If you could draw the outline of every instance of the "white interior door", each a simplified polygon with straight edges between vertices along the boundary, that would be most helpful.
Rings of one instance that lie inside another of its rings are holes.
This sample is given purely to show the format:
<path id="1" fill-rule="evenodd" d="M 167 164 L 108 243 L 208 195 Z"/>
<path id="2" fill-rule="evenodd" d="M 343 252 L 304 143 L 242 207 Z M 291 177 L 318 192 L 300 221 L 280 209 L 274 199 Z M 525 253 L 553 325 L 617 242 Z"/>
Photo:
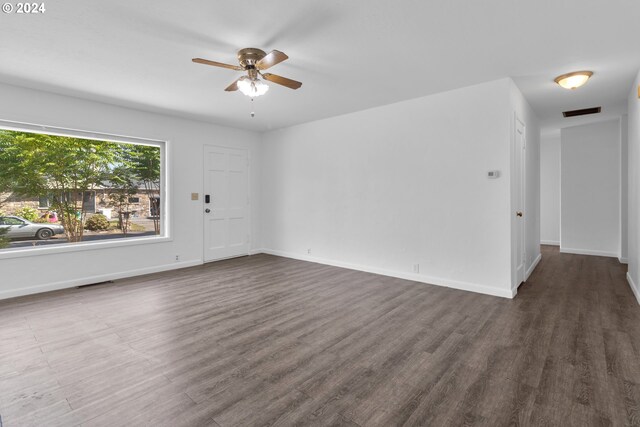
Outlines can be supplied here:
<path id="1" fill-rule="evenodd" d="M 204 159 L 204 197 L 203 201 L 204 217 L 204 261 L 210 261 L 237 256 L 247 255 L 249 250 L 249 226 L 248 215 L 249 209 L 248 186 L 248 159 L 246 150 L 221 147 L 205 146 Z"/>
<path id="2" fill-rule="evenodd" d="M 516 118 L 515 134 L 514 143 L 515 144 L 514 151 L 515 156 L 514 163 L 514 168 L 515 188 L 516 192 L 515 199 L 515 206 L 516 226 L 515 230 L 516 234 L 515 242 L 516 250 L 516 279 L 519 286 L 525 279 L 526 264 L 525 247 L 525 157 L 526 142 L 525 135 L 525 126 L 521 121 Z"/>

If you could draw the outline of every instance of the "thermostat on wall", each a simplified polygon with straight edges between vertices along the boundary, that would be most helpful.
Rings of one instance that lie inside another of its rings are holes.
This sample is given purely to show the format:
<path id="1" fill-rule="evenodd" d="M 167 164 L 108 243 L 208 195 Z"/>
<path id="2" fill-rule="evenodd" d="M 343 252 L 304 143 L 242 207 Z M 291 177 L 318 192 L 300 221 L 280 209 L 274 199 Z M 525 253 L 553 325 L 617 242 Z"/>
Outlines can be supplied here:
<path id="1" fill-rule="evenodd" d="M 501 173 L 497 170 L 492 170 L 494 171 L 488 171 L 487 176 L 490 179 L 495 179 L 499 178 L 500 174 Z"/>

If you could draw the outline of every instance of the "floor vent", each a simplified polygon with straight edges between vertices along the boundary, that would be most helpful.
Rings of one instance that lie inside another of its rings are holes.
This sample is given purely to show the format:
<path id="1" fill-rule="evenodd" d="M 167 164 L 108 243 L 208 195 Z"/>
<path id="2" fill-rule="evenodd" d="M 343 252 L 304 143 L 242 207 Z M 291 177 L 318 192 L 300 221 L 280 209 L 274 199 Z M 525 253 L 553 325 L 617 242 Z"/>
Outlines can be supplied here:
<path id="1" fill-rule="evenodd" d="M 113 281 L 102 281 L 104 282 L 100 282 L 91 284 L 77 286 L 78 289 L 86 288 L 109 283 L 113 283 Z M 2 427 L 1 424 L 0 427 Z"/>
<path id="2" fill-rule="evenodd" d="M 578 110 L 564 111 L 563 114 L 564 117 L 572 117 L 586 115 L 592 114 L 596 114 L 601 112 L 601 107 L 595 107 L 591 108 L 581 109 Z"/>

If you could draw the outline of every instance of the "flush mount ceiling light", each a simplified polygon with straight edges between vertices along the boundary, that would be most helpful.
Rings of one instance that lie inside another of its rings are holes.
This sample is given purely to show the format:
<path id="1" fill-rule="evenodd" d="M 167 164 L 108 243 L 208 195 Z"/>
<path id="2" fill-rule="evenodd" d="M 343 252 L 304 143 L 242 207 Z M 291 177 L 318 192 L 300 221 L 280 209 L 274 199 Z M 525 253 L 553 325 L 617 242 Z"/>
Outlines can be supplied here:
<path id="1" fill-rule="evenodd" d="M 579 71 L 561 75 L 555 78 L 554 80 L 557 84 L 566 89 L 575 89 L 585 84 L 588 80 L 594 73 L 590 71 Z"/>
<path id="2" fill-rule="evenodd" d="M 263 95 L 269 90 L 269 86 L 257 78 L 252 78 L 248 76 L 242 76 L 236 83 L 237 87 L 243 94 L 252 98 Z"/>

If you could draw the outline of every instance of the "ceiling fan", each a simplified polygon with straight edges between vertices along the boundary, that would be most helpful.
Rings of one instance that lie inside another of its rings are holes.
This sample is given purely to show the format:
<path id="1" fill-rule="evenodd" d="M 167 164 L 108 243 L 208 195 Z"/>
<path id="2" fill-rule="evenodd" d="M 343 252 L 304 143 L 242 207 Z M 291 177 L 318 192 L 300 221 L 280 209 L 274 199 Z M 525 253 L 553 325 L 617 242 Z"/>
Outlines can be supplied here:
<path id="1" fill-rule="evenodd" d="M 196 63 L 220 67 L 238 71 L 246 71 L 248 75 L 243 75 L 226 88 L 225 91 L 234 91 L 239 90 L 246 95 L 252 97 L 263 95 L 270 88 L 259 77 L 263 79 L 295 90 L 301 87 L 303 83 L 273 74 L 261 72 L 289 58 L 285 53 L 275 50 L 268 53 L 256 48 L 245 48 L 238 51 L 237 56 L 239 65 L 232 65 L 200 58 L 193 58 L 192 61 Z"/>

